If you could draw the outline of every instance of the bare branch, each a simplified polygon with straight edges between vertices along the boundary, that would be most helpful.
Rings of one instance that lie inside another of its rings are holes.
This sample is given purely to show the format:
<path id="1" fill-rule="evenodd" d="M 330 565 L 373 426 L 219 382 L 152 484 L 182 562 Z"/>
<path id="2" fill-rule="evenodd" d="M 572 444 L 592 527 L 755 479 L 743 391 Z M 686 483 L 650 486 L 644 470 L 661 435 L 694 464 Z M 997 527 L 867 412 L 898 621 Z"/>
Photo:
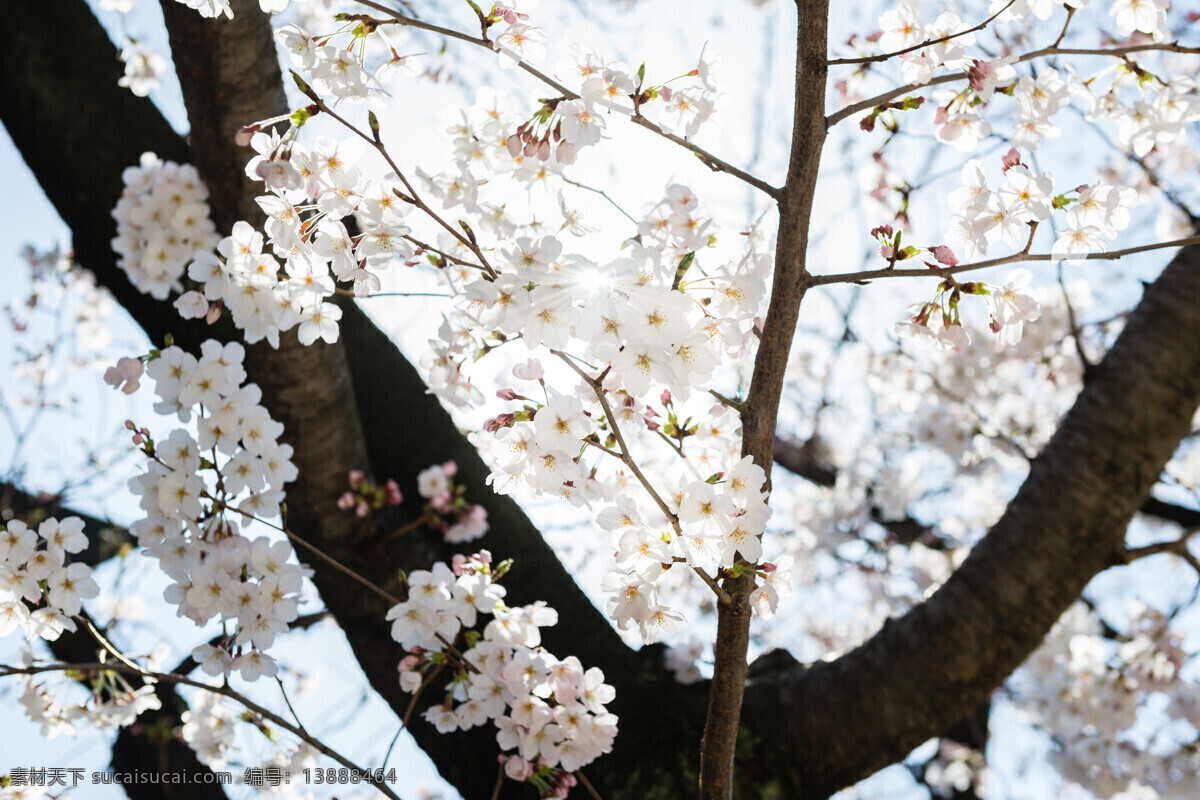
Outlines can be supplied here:
<path id="1" fill-rule="evenodd" d="M 862 283 L 885 278 L 924 277 L 943 278 L 965 272 L 983 269 L 1010 263 L 1033 261 L 1052 261 L 1052 254 L 1033 254 L 1025 252 L 1019 252 L 1008 256 L 949 267 L 921 269 L 886 269 L 818 276 L 811 278 L 815 286 L 843 283 Z M 1200 244 L 1200 236 L 1193 236 L 1164 242 L 1144 245 L 1106 252 L 1092 253 L 1082 257 L 1087 260 L 1114 260 L 1138 253 L 1177 247 L 1184 247 Z"/>

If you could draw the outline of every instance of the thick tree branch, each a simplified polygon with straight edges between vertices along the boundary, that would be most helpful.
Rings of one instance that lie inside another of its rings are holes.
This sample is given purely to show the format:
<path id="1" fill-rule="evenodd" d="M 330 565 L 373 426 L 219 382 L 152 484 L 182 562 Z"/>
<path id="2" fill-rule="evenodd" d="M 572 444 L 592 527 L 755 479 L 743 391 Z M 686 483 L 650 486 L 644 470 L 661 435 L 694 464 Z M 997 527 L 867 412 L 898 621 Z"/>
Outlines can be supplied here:
<path id="1" fill-rule="evenodd" d="M 1200 396 L 1200 247 L 1184 248 L 1149 288 L 1107 357 L 1096 369 L 1050 443 L 1032 463 L 1030 474 L 1003 517 L 935 596 L 886 626 L 867 643 L 838 660 L 806 669 L 797 664 L 771 673 L 748 690 L 748 722 L 765 743 L 755 764 L 784 787 L 783 794 L 799 798 L 823 798 L 893 762 L 980 703 L 1039 645 L 1045 634 L 1096 573 L 1121 560 L 1126 528 L 1189 427 Z"/>

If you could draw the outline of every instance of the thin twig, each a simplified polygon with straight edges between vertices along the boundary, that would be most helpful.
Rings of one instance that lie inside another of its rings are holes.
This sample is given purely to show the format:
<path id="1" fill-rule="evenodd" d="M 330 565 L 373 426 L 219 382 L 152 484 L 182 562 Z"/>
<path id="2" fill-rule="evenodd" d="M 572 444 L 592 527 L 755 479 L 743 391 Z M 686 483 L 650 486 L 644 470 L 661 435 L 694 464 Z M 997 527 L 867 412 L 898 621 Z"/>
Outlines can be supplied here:
<path id="1" fill-rule="evenodd" d="M 107 640 L 96 627 L 89 618 L 77 617 L 83 621 L 87 629 L 92 635 L 102 646 L 107 651 L 124 664 L 135 669 L 141 669 L 138 665 L 129 659 Z"/>
<path id="2" fill-rule="evenodd" d="M 499 796 L 502 785 L 505 778 L 504 766 L 501 764 L 498 770 L 497 778 L 495 784 L 494 789 L 491 796 L 491 800 L 496 800 Z"/>
<path id="3" fill-rule="evenodd" d="M 296 711 L 291 703 L 282 680 L 277 674 L 275 679 L 279 687 L 285 703 L 294 718 L 299 729 L 307 734 L 307 732 Z"/>
<path id="4" fill-rule="evenodd" d="M 710 389 L 709 393 L 719 401 L 723 405 L 741 413 L 745 405 L 740 401 L 729 398 L 724 396 L 715 390 Z"/>
<path id="5" fill-rule="evenodd" d="M 562 360 L 591 387 L 601 406 L 621 452 L 617 453 L 604 449 L 617 457 L 631 470 L 638 481 L 655 502 L 678 536 L 683 537 L 682 529 L 677 515 L 672 512 L 656 489 L 646 477 L 633 458 L 625 441 L 600 380 L 589 375 L 571 360 L 569 356 L 561 351 L 551 350 L 551 352 Z M 693 566 L 693 570 L 715 593 L 723 605 L 731 602 L 732 598 L 718 583 L 701 568 Z"/>
<path id="6" fill-rule="evenodd" d="M 418 700 L 423 691 L 440 673 L 444 669 L 444 664 L 438 664 L 422 682 L 414 693 L 407 707 L 399 728 L 391 741 L 381 764 L 382 768 L 386 768 L 390 756 L 401 734 L 408 726 L 412 714 L 415 709 Z"/>
<path id="7" fill-rule="evenodd" d="M 165 683 L 185 685 L 230 698 L 255 714 L 290 732 L 345 767 L 357 772 L 391 800 L 402 800 L 385 782 L 375 782 L 369 772 L 280 716 L 263 707 L 226 685 L 212 685 L 172 673 L 161 673 L 145 670 L 135 665 L 131 667 L 124 664 L 98 662 L 94 663 L 56 663 L 25 667 L 15 667 L 0 663 L 0 677 L 11 675 L 31 675 L 44 673 L 73 671 L 85 674 L 111 672 L 136 675 Z"/>
<path id="8" fill-rule="evenodd" d="M 1170 553 L 1184 560 L 1195 571 L 1200 579 L 1200 560 L 1190 551 L 1188 544 L 1192 536 L 1197 533 L 1197 528 L 1186 531 L 1179 539 L 1165 541 L 1134 548 L 1125 548 L 1120 555 L 1123 563 L 1128 564 L 1135 560 L 1162 553 Z"/>
<path id="9" fill-rule="evenodd" d="M 670 132 L 638 113 L 634 113 L 630 118 L 634 123 L 692 152 L 713 171 L 727 173 L 758 189 L 774 199 L 779 199 L 781 190 L 715 156 L 684 138 Z M 391 23 L 425 30 L 493 50 L 493 43 L 485 39 L 427 23 L 404 15 L 371 0 L 356 0 L 361 4 L 387 15 L 391 20 L 372 20 L 377 23 Z M 569 100 L 581 99 L 579 95 L 521 59 L 517 64 L 518 67 L 544 83 Z M 350 20 L 358 15 L 349 15 Z"/>
<path id="10" fill-rule="evenodd" d="M 453 227 L 424 202 L 406 176 L 401 170 L 381 141 L 369 135 L 332 110 L 311 88 L 308 96 L 322 112 L 328 115 L 365 141 L 381 155 L 404 185 L 413 204 L 475 254 L 480 261 L 489 277 L 493 279 L 498 275 L 488 262 L 480 246 L 469 238 L 460 230 Z"/>
<path id="11" fill-rule="evenodd" d="M 1029 261 L 1052 261 L 1052 254 L 1033 254 L 1025 252 L 1019 252 L 1004 257 L 950 267 L 922 269 L 878 270 L 816 276 L 812 278 L 814 286 L 843 283 L 861 283 L 883 278 L 926 277 L 944 278 L 959 273 L 987 268 L 1005 264 Z M 1138 246 L 1112 251 L 1094 253 L 1070 257 L 1088 260 L 1114 260 L 1137 253 L 1200 244 L 1200 236 L 1192 236 L 1159 243 Z"/>
<path id="12" fill-rule="evenodd" d="M 827 64 L 831 66 L 876 63 L 885 61 L 895 57 L 949 41 L 959 37 L 979 31 L 983 29 L 1012 6 L 1017 0 L 1011 0 L 989 18 L 973 27 L 966 29 L 934 39 L 928 40 L 894 52 L 861 57 L 833 59 L 827 60 Z"/>
<path id="13" fill-rule="evenodd" d="M 1200 47 L 1186 47 L 1174 43 L 1148 43 L 1129 45 L 1111 48 L 1064 48 L 1053 45 L 1026 54 L 1016 59 L 1013 63 L 1022 63 L 1039 58 L 1057 55 L 1088 55 L 1124 58 L 1131 53 L 1150 51 L 1164 51 L 1188 54 L 1200 54 Z M 912 83 L 893 89 L 871 98 L 853 104 L 831 114 L 826 117 L 826 128 L 831 127 L 844 119 L 860 112 L 868 110 L 909 92 L 922 90 L 926 88 L 965 79 L 969 76 L 966 72 L 953 72 L 936 76 L 924 83 Z"/>
<path id="14" fill-rule="evenodd" d="M 213 498 L 205 493 L 220 508 L 234 512 L 259 522 L 285 534 L 292 541 L 302 546 L 332 566 L 370 589 L 394 605 L 399 604 L 401 601 L 366 578 L 325 553 L 315 546 L 284 527 L 239 510 L 218 499 Z"/>
<path id="15" fill-rule="evenodd" d="M 593 800 L 602 800 L 602 798 L 588 779 L 583 774 L 581 770 L 576 770 L 573 774 L 581 785 L 582 785 L 589 794 Z"/>
<path id="16" fill-rule="evenodd" d="M 605 191 L 573 180 L 562 176 L 562 180 L 568 184 L 600 195 L 606 200 L 624 216 L 636 225 L 638 225 L 638 221 L 623 208 L 610 196 Z"/>
<path id="17" fill-rule="evenodd" d="M 479 270 L 484 271 L 484 266 L 464 260 L 449 253 L 445 252 L 418 239 L 409 234 L 404 234 L 402 238 L 414 244 L 420 249 L 434 253 L 453 263 Z"/>

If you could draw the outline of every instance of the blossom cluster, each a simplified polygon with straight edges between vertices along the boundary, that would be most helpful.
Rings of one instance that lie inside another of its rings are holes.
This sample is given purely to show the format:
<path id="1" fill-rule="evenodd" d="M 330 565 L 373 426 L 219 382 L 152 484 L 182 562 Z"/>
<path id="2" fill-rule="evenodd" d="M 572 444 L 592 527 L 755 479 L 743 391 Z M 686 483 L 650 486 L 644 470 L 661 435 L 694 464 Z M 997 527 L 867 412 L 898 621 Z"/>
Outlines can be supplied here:
<path id="1" fill-rule="evenodd" d="M 180 292 L 185 271 L 195 252 L 213 249 L 220 239 L 210 218 L 207 189 L 194 166 L 159 160 L 152 152 L 142 156 L 139 166 L 127 168 L 122 174 L 124 189 L 112 213 L 117 222 L 117 235 L 111 244 L 118 257 L 117 263 L 137 289 L 159 300 L 165 300 L 171 292 Z"/>
<path id="2" fill-rule="evenodd" d="M 901 54 L 899 58 L 905 83 L 925 84 L 929 82 L 936 67 L 943 66 L 956 69 L 968 66 L 970 62 L 965 56 L 965 48 L 975 44 L 975 34 L 965 32 L 967 27 L 956 14 L 944 10 L 929 26 L 921 23 L 913 6 L 906 2 L 894 9 L 885 11 L 879 19 L 881 34 L 877 43 L 882 52 L 889 53 L 905 50 L 929 42 L 938 42 Z"/>
<path id="3" fill-rule="evenodd" d="M 1023 248 L 1031 235 L 1030 226 L 1048 220 L 1055 210 L 1066 208 L 1066 225 L 1058 236 L 1052 249 L 1052 258 L 1076 263 L 1089 253 L 1107 251 L 1106 239 L 1114 239 L 1130 222 L 1129 208 L 1136 195 L 1135 190 L 1102 183 L 1080 187 L 1055 197 L 1052 176 L 1047 172 L 1035 173 L 1021 162 L 1015 150 L 1004 157 L 1004 183 L 993 191 L 987 187 L 983 166 L 974 158 L 963 167 L 962 176 L 963 186 L 950 194 L 951 209 L 957 213 L 952 219 L 951 242 L 964 248 L 967 258 L 974 259 L 986 254 L 989 245 L 1001 241 L 1015 249 Z"/>
<path id="4" fill-rule="evenodd" d="M 1092 87 L 1101 86 L 1100 75 L 1086 81 L 1069 68 L 1065 77 L 1052 67 L 1018 78 L 1016 56 L 1009 53 L 984 58 L 968 55 L 965 49 L 975 44 L 975 38 L 952 12 L 943 12 L 933 24 L 925 25 L 912 5 L 906 2 L 880 16 L 879 48 L 884 54 L 914 48 L 897 56 L 906 83 L 917 85 L 929 83 L 937 66 L 966 71 L 968 88 L 943 88 L 930 93 L 939 102 L 934 121 L 937 139 L 967 153 L 974 150 L 979 140 L 992 134 L 992 126 L 980 113 L 999 91 L 1014 97 L 1018 114 L 1010 139 L 1013 145 L 1028 153 L 1036 149 L 1043 138 L 1056 138 L 1062 133 L 1051 119 L 1075 98 L 1081 101 L 1088 119 L 1116 122 L 1118 144 L 1142 158 L 1156 145 L 1175 140 L 1186 123 L 1200 119 L 1193 79 L 1186 77 L 1168 80 L 1158 79 L 1131 60 L 1114 72 L 1110 90 L 1097 97 Z M 1149 36 L 1157 43 L 1168 38 L 1168 0 L 1115 0 L 1109 8 L 1121 37 Z M 1055 9 L 1065 5 L 1071 13 L 1086 4 L 1086 0 L 1025 0 L 1009 3 L 994 1 L 990 12 L 1000 14 L 999 20 L 1048 19 Z M 1123 97 L 1122 88 L 1129 88 L 1133 98 Z"/>
<path id="5" fill-rule="evenodd" d="M 162 55 L 150 49 L 141 42 L 130 40 L 124 43 L 119 56 L 125 65 L 125 75 L 117 81 L 120 86 L 126 87 L 137 96 L 144 97 L 161 84 L 161 76 L 168 70 L 168 63 Z"/>
<path id="6" fill-rule="evenodd" d="M 19 702 L 28 719 L 39 726 L 43 737 L 51 739 L 60 734 L 74 736 L 83 726 L 103 730 L 131 725 L 143 711 L 161 708 L 161 703 L 152 684 L 147 682 L 135 689 L 121 674 L 114 672 L 103 672 L 92 678 L 89 692 L 82 703 L 67 699 L 76 678 L 59 677 L 64 686 L 55 686 L 39 682 L 34 674 L 20 676 L 23 685 Z M 38 663 L 31 649 L 26 647 L 21 649 L 14 665 L 18 668 L 33 667 Z"/>
<path id="7" fill-rule="evenodd" d="M 489 529 L 487 509 L 480 505 L 466 502 L 464 495 L 466 486 L 455 484 L 453 480 L 459 469 L 455 461 L 448 461 L 441 464 L 431 466 L 418 474 L 418 490 L 420 495 L 427 500 L 426 514 L 430 519 L 430 524 L 441 531 L 445 542 L 452 544 L 462 544 L 473 541 L 485 535 Z"/>
<path id="8" fill-rule="evenodd" d="M 1179 674 L 1188 656 L 1182 647 L 1182 635 L 1161 612 L 1136 602 L 1131 610 L 1130 632 L 1115 642 L 1100 635 L 1100 622 L 1095 612 L 1077 602 L 1060 620 L 1015 679 L 1021 695 L 1042 728 L 1053 734 L 1061 746 L 1051 754 L 1051 761 L 1065 777 L 1104 797 L 1140 785 L 1155 798 L 1191 798 L 1200 788 L 1200 755 L 1188 746 L 1153 751 L 1133 745 L 1135 725 L 1147 724 L 1140 713 L 1151 693 L 1164 695 L 1166 717 L 1200 727 L 1200 703 L 1196 702 L 1196 685 Z"/>
<path id="9" fill-rule="evenodd" d="M 1058 234 L 1051 251 L 1051 259 L 1079 263 L 1090 253 L 1107 252 L 1107 242 L 1130 224 L 1130 209 L 1137 191 L 1102 182 L 1055 195 L 1049 172 L 1035 173 L 1023 164 L 1015 148 L 1003 157 L 1005 181 L 995 191 L 988 188 L 982 164 L 973 158 L 962 169 L 962 186 L 950 193 L 949 202 L 954 214 L 948 240 L 972 261 L 986 255 L 988 246 L 1000 241 L 1014 249 L 1027 250 L 1039 223 L 1049 220 L 1054 212 L 1065 209 L 1066 224 Z M 1030 291 L 1031 273 L 1023 268 L 1010 272 L 1003 287 L 976 282 L 960 283 L 949 276 L 939 286 L 933 300 L 912 307 L 910 319 L 897 324 L 897 332 L 959 352 L 971 339 L 960 321 L 958 303 L 962 294 L 985 295 L 990 309 L 990 329 L 1009 345 L 1021 339 L 1024 322 L 1037 320 L 1039 308 Z M 908 246 L 902 253 L 891 245 L 892 228 L 883 226 L 872 231 L 883 244 L 879 252 L 893 262 L 921 256 L 922 250 Z M 928 251 L 940 265 L 953 267 L 959 262 L 950 247 L 939 245 Z"/>
<path id="10" fill-rule="evenodd" d="M 200 761 L 216 771 L 225 768 L 234 749 L 236 728 L 241 715 L 224 702 L 223 696 L 214 692 L 199 690 L 191 698 L 187 709 L 181 717 L 180 735 L 197 756 Z"/>
<path id="11" fill-rule="evenodd" d="M 40 638 L 50 641 L 57 640 L 63 631 L 74 631 L 78 628 L 72 618 L 82 612 L 82 600 L 96 597 L 99 592 L 88 565 L 79 562 L 68 563 L 68 554 L 82 552 L 87 546 L 83 520 L 78 517 L 68 517 L 60 521 L 52 517 L 42 521 L 35 531 L 19 520 L 10 520 L 0 531 L 0 636 L 5 636 L 20 628 L 30 641 Z"/>
<path id="12" fill-rule="evenodd" d="M 502 602 L 507 590 L 496 582 L 508 565 L 493 566 L 487 550 L 468 557 L 456 556 L 452 566 L 437 562 L 430 571 L 416 571 L 407 576 L 407 599 L 389 610 L 393 638 L 411 653 L 399 664 L 403 689 L 414 693 L 435 677 L 434 670 L 447 662 L 447 652 L 454 653 L 454 671 L 443 701 L 427 709 L 423 716 L 441 732 L 465 730 L 491 721 L 496 726 L 498 746 L 505 752 L 504 769 L 510 779 L 531 782 L 544 789 L 555 783 L 559 772 L 571 773 L 609 751 L 617 731 L 617 717 L 604 708 L 616 695 L 598 668 L 585 669 L 575 656 L 559 659 L 542 648 L 540 629 L 557 623 L 559 615 L 542 601 L 523 607 L 508 607 Z M 480 614 L 492 615 L 481 633 L 471 631 L 462 636 L 468 647 L 458 652 L 450 647 L 465 630 L 476 625 Z"/>
<path id="13" fill-rule="evenodd" d="M 285 484 L 296 478 L 291 446 L 277 441 L 284 429 L 261 404 L 261 392 L 255 384 L 245 384 L 244 349 L 239 343 L 203 342 L 199 360 L 175 345 L 151 353 L 145 369 L 159 398 L 154 410 L 188 423 L 196 413 L 196 433 L 180 427 L 156 442 L 147 429 L 127 423 L 148 458 L 146 472 L 129 480 L 129 489 L 139 497 L 144 516 L 129 527 L 149 556 L 154 557 L 173 582 L 163 594 L 181 615 L 201 626 L 214 618 L 235 623 L 226 643 L 200 645 L 192 653 L 208 675 L 225 675 L 236 669 L 246 681 L 276 674 L 277 666 L 266 650 L 297 616 L 297 598 L 306 569 L 296 564 L 291 544 L 261 536 L 251 540 L 238 531 L 241 524 L 279 516 Z"/>

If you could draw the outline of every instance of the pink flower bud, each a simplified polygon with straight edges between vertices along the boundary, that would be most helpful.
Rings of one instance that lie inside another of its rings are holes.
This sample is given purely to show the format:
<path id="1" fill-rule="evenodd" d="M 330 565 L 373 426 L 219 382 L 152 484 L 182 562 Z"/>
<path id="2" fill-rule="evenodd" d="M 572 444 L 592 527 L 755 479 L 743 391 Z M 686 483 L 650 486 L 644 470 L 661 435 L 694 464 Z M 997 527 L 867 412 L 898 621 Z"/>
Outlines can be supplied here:
<path id="1" fill-rule="evenodd" d="M 526 157 L 535 157 L 538 151 L 538 143 L 534 141 L 530 141 L 524 146 L 523 152 Z"/>
<path id="2" fill-rule="evenodd" d="M 235 136 L 235 143 L 240 147 L 245 147 L 249 145 L 253 136 L 259 129 L 258 124 L 251 124 L 241 128 Z"/>
<path id="3" fill-rule="evenodd" d="M 392 479 L 388 479 L 385 484 L 385 501 L 387 505 L 395 506 L 403 502 L 403 496 L 396 481 Z"/>
<path id="4" fill-rule="evenodd" d="M 354 494 L 348 491 L 339 497 L 337 503 L 338 509 L 347 510 L 354 507 L 357 501 Z"/>
<path id="5" fill-rule="evenodd" d="M 559 163 L 565 165 L 569 165 L 575 163 L 577 152 L 577 146 L 573 143 L 567 142 L 563 142 L 558 145 L 556 152 L 556 158 Z"/>
<path id="6" fill-rule="evenodd" d="M 497 395 L 500 399 L 507 400 L 514 400 L 523 399 L 523 397 L 510 388 L 504 388 L 497 391 Z"/>
<path id="7" fill-rule="evenodd" d="M 670 102 L 672 98 L 673 92 L 671 88 L 665 86 L 660 89 L 659 94 L 664 102 Z"/>
<path id="8" fill-rule="evenodd" d="M 348 475 L 349 484 L 353 490 L 360 488 L 365 481 L 365 473 L 361 470 L 351 470 Z"/>
<path id="9" fill-rule="evenodd" d="M 537 149 L 537 157 L 542 161 L 548 161 L 551 156 L 551 146 L 549 141 L 542 141 Z"/>
<path id="10" fill-rule="evenodd" d="M 506 141 L 506 147 L 511 156 L 515 158 L 521 155 L 522 147 L 522 141 L 518 135 L 510 135 Z"/>
<path id="11" fill-rule="evenodd" d="M 446 477 L 451 478 L 457 474 L 458 468 L 456 462 L 452 460 L 442 463 L 442 470 Z"/>
<path id="12" fill-rule="evenodd" d="M 950 248 L 944 245 L 930 247 L 930 251 L 939 262 L 948 266 L 954 266 L 958 264 L 958 260 Z"/>
<path id="13" fill-rule="evenodd" d="M 222 301 L 219 300 L 210 304 L 209 310 L 205 318 L 206 324 L 211 325 L 215 324 L 218 320 L 220 318 L 222 306 Z"/>
<path id="14" fill-rule="evenodd" d="M 770 562 L 765 562 L 760 566 L 764 572 L 771 573 L 777 570 L 777 566 Z"/>
<path id="15" fill-rule="evenodd" d="M 504 770 L 507 777 L 514 781 L 523 782 L 533 773 L 534 767 L 519 756 L 511 756 L 504 764 Z"/>
<path id="16" fill-rule="evenodd" d="M 539 380 L 544 376 L 544 371 L 539 360 L 531 358 L 524 363 L 514 366 L 512 372 L 515 377 L 522 380 Z"/>
<path id="17" fill-rule="evenodd" d="M 399 662 L 398 671 L 403 672 L 409 672 L 416 669 L 420 662 L 420 658 L 415 655 L 407 655 Z"/>
<path id="18" fill-rule="evenodd" d="M 364 501 L 358 502 L 355 513 L 358 518 L 366 518 L 370 512 L 370 506 Z"/>
<path id="19" fill-rule="evenodd" d="M 1002 158 L 1002 172 L 1006 173 L 1010 168 L 1021 164 L 1021 159 L 1020 154 L 1015 148 L 1011 148 Z"/>
<path id="20" fill-rule="evenodd" d="M 665 406 L 670 406 L 672 403 L 672 398 L 669 389 L 664 389 L 660 397 L 660 402 Z"/>
<path id="21" fill-rule="evenodd" d="M 456 576 L 461 576 L 463 573 L 463 566 L 466 561 L 466 556 L 460 553 L 456 553 L 452 558 L 451 569 Z"/>

